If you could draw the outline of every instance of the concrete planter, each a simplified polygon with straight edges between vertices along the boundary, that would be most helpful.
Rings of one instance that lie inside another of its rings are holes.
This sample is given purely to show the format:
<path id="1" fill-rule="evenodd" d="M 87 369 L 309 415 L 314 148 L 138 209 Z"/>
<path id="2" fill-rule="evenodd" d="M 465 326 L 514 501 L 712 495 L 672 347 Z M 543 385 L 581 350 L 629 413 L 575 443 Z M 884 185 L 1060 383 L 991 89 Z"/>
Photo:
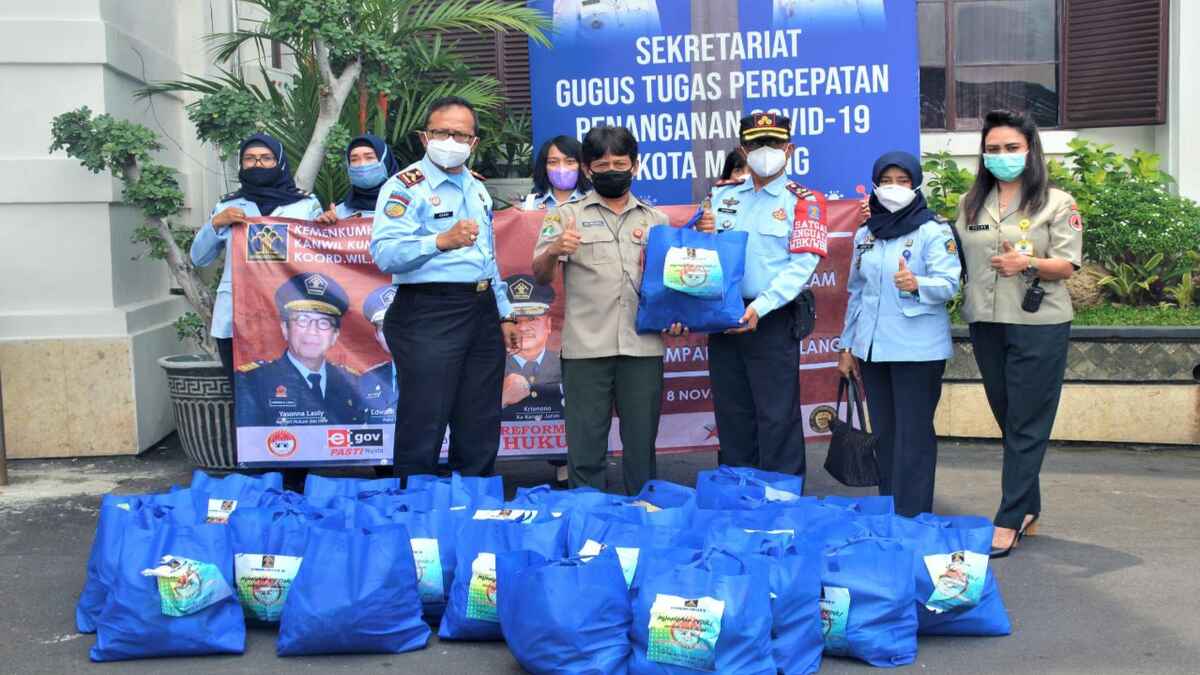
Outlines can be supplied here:
<path id="1" fill-rule="evenodd" d="M 202 468 L 229 469 L 236 467 L 237 461 L 234 443 L 235 427 L 233 417 L 233 393 L 219 361 L 202 354 L 168 356 L 157 361 L 166 372 L 169 393 L 180 440 L 185 453 L 195 465 Z"/>
<path id="2" fill-rule="evenodd" d="M 1180 327 L 1075 327 L 1072 331 L 1064 389 L 1052 437 L 1056 440 L 1113 443 L 1136 443 L 1156 445 L 1200 445 L 1200 328 Z M 954 356 L 947 365 L 942 401 L 935 421 L 940 435 L 969 438 L 996 438 L 1000 434 L 985 397 L 966 327 L 954 327 Z"/>

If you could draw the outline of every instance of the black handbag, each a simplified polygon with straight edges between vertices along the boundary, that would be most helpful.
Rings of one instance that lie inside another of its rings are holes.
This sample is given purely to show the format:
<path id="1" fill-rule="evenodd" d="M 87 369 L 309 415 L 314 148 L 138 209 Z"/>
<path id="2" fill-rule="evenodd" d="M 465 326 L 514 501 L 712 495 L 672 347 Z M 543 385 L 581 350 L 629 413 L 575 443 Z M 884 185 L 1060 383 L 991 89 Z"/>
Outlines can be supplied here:
<path id="1" fill-rule="evenodd" d="M 862 399 L 854 380 L 843 377 L 839 384 L 836 405 L 840 412 L 841 402 L 846 400 L 847 420 L 842 422 L 839 414 L 831 422 L 831 438 L 824 467 L 828 473 L 842 484 L 852 487 L 867 487 L 879 485 L 879 471 L 876 453 L 877 441 L 875 436 L 867 430 Z M 859 429 L 854 428 L 854 412 L 857 408 Z"/>

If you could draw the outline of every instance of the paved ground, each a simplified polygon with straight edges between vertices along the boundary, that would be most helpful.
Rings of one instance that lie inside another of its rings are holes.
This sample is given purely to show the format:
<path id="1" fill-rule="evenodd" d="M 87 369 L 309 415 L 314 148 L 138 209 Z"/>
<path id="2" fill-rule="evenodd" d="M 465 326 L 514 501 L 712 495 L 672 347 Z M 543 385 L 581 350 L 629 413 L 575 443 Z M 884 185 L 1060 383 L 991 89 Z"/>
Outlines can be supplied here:
<path id="1" fill-rule="evenodd" d="M 1012 558 L 994 562 L 1016 632 L 1009 638 L 922 638 L 918 663 L 909 669 L 932 673 L 1200 673 L 1200 590 L 1197 523 L 1200 507 L 1200 450 L 1144 451 L 1054 448 L 1043 473 L 1044 509 L 1042 533 L 1022 546 Z M 425 651 L 406 655 L 277 659 L 270 631 L 251 631 L 245 656 L 135 662 L 109 666 L 89 664 L 86 654 L 94 638 L 74 633 L 73 607 L 82 584 L 100 494 L 119 488 L 121 492 L 155 491 L 186 481 L 190 468 L 177 448 L 162 448 L 138 458 L 13 462 L 10 469 L 13 484 L 0 492 L 0 673 L 64 673 L 105 671 L 127 673 L 267 673 L 279 671 L 337 673 L 521 673 L 503 644 L 432 643 Z M 939 468 L 937 509 L 942 513 L 990 515 L 998 500 L 999 451 L 992 445 L 945 444 Z M 714 465 L 713 454 L 662 457 L 659 470 L 663 478 L 691 484 L 697 470 Z M 537 484 L 553 478 L 550 466 L 540 462 L 512 462 L 500 466 L 510 486 Z M 809 481 L 813 494 L 845 493 L 817 468 Z M 864 672 L 866 665 L 827 658 L 822 673 Z M 823 452 L 813 448 L 808 464 L 819 468 Z"/>

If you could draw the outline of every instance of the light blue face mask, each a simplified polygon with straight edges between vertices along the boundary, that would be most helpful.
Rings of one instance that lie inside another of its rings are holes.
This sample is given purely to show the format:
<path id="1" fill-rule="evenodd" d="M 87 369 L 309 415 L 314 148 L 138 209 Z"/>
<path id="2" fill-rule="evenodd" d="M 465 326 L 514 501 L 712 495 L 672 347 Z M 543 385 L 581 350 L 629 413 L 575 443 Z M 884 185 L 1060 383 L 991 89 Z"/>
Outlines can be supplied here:
<path id="1" fill-rule="evenodd" d="M 1027 153 L 1009 153 L 1005 154 L 983 154 L 985 168 L 989 171 L 1000 181 L 1009 182 L 1014 180 L 1024 172 L 1026 164 Z"/>
<path id="2" fill-rule="evenodd" d="M 371 189 L 380 186 L 388 177 L 386 169 L 382 162 L 377 161 L 372 163 L 355 166 L 348 166 L 348 173 L 350 181 L 355 187 L 362 189 Z"/>

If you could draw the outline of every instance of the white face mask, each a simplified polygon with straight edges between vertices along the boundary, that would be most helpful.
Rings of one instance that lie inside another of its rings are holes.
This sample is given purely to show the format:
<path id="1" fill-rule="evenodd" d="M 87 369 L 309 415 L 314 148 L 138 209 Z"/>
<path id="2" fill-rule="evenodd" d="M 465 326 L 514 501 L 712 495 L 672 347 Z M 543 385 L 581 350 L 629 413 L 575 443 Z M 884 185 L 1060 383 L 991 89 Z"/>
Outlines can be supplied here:
<path id="1" fill-rule="evenodd" d="M 782 170 L 787 160 L 786 152 L 781 149 L 764 146 L 749 152 L 746 157 L 748 166 L 754 174 L 761 178 L 765 178 L 773 176 Z"/>
<path id="2" fill-rule="evenodd" d="M 470 144 L 459 143 L 452 138 L 447 138 L 440 140 L 429 140 L 426 148 L 427 154 L 430 160 L 436 165 L 443 168 L 454 169 L 464 165 L 471 152 Z"/>
<path id="3" fill-rule="evenodd" d="M 889 184 L 874 187 L 874 193 L 880 204 L 890 212 L 895 212 L 908 206 L 916 198 L 916 190 L 897 184 Z"/>

